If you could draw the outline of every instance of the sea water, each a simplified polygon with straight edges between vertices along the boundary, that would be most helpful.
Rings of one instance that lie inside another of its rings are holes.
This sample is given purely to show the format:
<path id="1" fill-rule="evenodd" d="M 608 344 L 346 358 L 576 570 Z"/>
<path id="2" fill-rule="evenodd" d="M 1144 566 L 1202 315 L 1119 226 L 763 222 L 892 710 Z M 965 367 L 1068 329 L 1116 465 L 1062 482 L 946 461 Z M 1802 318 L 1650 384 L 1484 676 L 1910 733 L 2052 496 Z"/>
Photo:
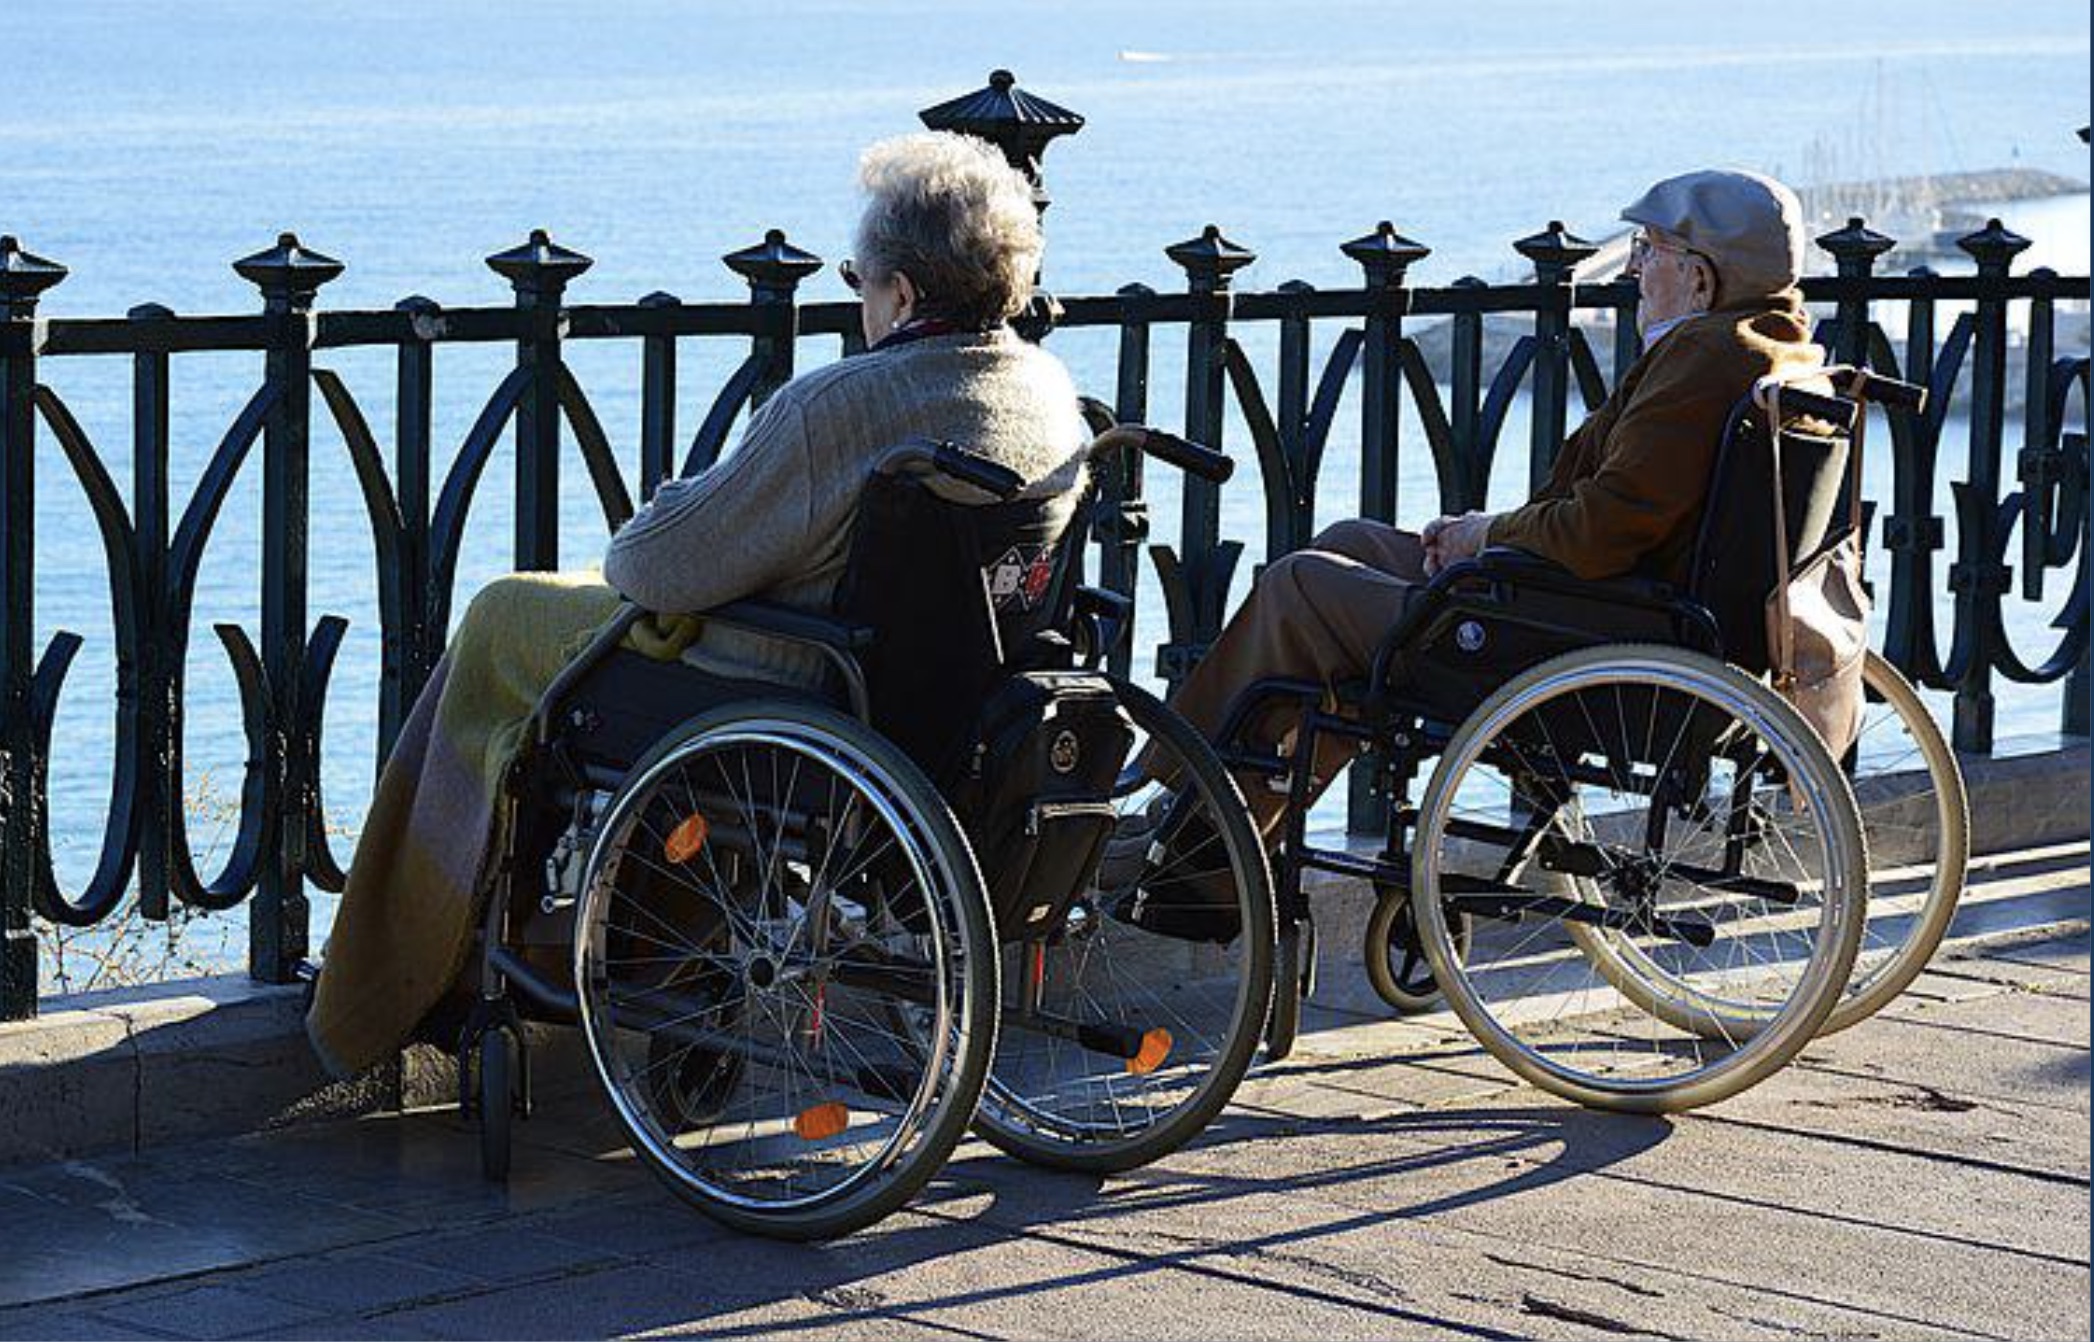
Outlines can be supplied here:
<path id="1" fill-rule="evenodd" d="M 855 155 L 870 139 L 915 128 L 917 109 L 976 88 L 997 65 L 1090 123 L 1048 153 L 1048 285 L 1063 294 L 1184 285 L 1161 249 L 1212 222 L 1259 255 L 1238 285 L 1357 283 L 1338 246 L 1385 218 L 1433 249 L 1414 281 L 1522 276 L 1511 242 L 1556 218 L 1594 239 L 1618 230 L 1617 209 L 1655 177 L 1710 163 L 1861 179 L 2025 166 L 2085 179 L 2089 20 L 2084 6 L 2015 4 L 1981 12 L 1942 0 L 1840 7 L 1781 0 L 1750 6 L 1490 0 L 1301 4 L 1206 0 L 975 5 L 806 0 L 736 3 L 271 5 L 254 0 L 11 2 L 0 120 L 8 129 L 0 227 L 73 271 L 43 307 L 48 316 L 111 316 L 148 301 L 187 313 L 252 311 L 257 296 L 227 265 L 288 229 L 350 266 L 320 297 L 323 308 L 384 307 L 413 292 L 455 305 L 505 303 L 507 291 L 480 259 L 541 225 L 597 261 L 571 292 L 575 302 L 627 302 L 658 288 L 709 301 L 743 292 L 716 258 L 778 228 L 831 262 L 849 253 Z M 72 889 L 93 869 L 108 800 L 113 687 L 107 570 L 93 521 L 49 441 L 38 456 L 37 636 L 68 628 L 88 637 L 60 707 L 50 786 L 58 871 Z M 372 541 L 339 437 L 315 407 L 311 610 L 351 619 L 326 709 L 326 803 L 344 858 L 373 781 L 378 642 Z M 185 739 L 195 847 L 222 858 L 243 755 L 237 698 L 209 625 L 228 619 L 258 630 L 259 462 L 234 487 L 202 565 L 191 637 Z M 187 355 L 174 360 L 172 476 L 177 514 L 221 434 L 259 381 L 259 355 Z M 129 360 L 49 360 L 39 373 L 64 396 L 129 494 Z M 436 355 L 438 472 L 512 356 L 499 348 L 442 348 Z M 572 361 L 630 470 L 636 453 L 638 350 L 622 344 L 572 348 Z M 2036 243 L 2025 263 L 2087 271 L 2085 194 L 1996 208 Z M 508 565 L 511 477 L 505 451 L 489 467 L 459 570 L 459 599 Z M 384 351 L 328 351 L 318 361 L 342 373 L 388 444 L 393 364 Z M 1357 387 L 1323 466 L 1319 521 L 1357 508 Z M 686 342 L 680 426 L 687 434 L 742 348 L 735 342 Z M 562 561 L 594 561 L 605 531 L 577 462 L 567 463 Z M 1398 516 L 1413 525 L 1438 511 L 1431 467 L 1415 419 L 1406 422 Z M 1225 492 L 1224 535 L 1247 542 L 1237 597 L 1262 553 L 1263 511 L 1249 471 Z M 2016 603 L 2012 627 L 2025 658 L 2047 655 L 2069 575 L 2054 574 L 2041 602 Z M 1999 685 L 2003 737 L 2054 730 L 2059 691 Z M 1111 393 L 1112 333 L 1064 332 L 1053 343 L 1092 392 Z M 1151 418 L 1168 425 L 1182 413 L 1183 344 L 1166 330 L 1157 336 Z M 1515 502 L 1526 486 L 1524 406 L 1505 428 L 1491 502 Z M 1176 485 L 1155 470 L 1157 540 L 1175 533 Z M 237 915 L 210 921 L 231 940 L 196 954 L 235 963 L 242 935 Z M 1162 605 L 1147 579 L 1139 646 L 1162 637 Z M 1243 333 L 1273 394 L 1270 330 Z M 1964 474 L 1961 427 L 1951 425 L 1942 483 Z M 809 300 L 845 296 L 828 269 L 803 286 Z M 802 365 L 835 357 L 833 341 L 805 341 Z M 1870 474 L 1888 480 L 1881 434 Z M 1249 444 L 1232 413 L 1230 445 Z"/>

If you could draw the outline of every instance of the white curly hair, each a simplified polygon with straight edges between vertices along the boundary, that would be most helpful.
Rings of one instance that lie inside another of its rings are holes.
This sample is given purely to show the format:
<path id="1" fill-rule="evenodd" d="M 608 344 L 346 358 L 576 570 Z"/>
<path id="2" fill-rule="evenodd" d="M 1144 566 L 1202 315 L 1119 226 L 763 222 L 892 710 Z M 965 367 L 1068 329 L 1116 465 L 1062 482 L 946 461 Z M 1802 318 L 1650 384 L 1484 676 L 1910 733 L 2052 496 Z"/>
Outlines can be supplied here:
<path id="1" fill-rule="evenodd" d="M 987 326 L 1009 319 L 1026 305 L 1038 270 L 1043 238 L 1029 183 L 993 146 L 977 138 L 945 131 L 901 135 L 874 143 L 860 157 L 859 184 L 869 198 L 855 240 L 857 268 L 870 279 L 884 279 L 898 271 L 907 275 L 917 288 L 919 312 L 964 324 Z"/>

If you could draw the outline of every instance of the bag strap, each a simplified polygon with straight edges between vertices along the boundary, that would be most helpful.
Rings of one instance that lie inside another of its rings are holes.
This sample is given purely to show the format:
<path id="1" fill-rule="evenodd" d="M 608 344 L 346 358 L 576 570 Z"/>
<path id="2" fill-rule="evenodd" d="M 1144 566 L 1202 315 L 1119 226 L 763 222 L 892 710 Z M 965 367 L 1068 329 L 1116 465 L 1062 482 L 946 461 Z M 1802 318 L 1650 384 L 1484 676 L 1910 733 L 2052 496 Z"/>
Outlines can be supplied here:
<path id="1" fill-rule="evenodd" d="M 1868 408 L 1865 390 L 1857 388 L 1857 406 L 1854 422 L 1849 435 L 1849 477 L 1847 522 L 1850 530 L 1859 537 L 1857 548 L 1861 573 L 1865 574 L 1867 547 L 1866 536 L 1861 534 L 1864 523 L 1863 491 L 1863 457 Z M 1860 377 L 1866 379 L 1866 372 L 1857 370 Z"/>
<path id="2" fill-rule="evenodd" d="M 1786 525 L 1786 498 L 1783 472 L 1781 395 L 1782 383 L 1771 384 L 1766 404 L 1769 421 L 1767 428 L 1773 484 L 1775 582 L 1773 596 L 1776 616 L 1771 651 L 1776 689 L 1787 690 L 1794 682 L 1794 636 L 1789 594 L 1792 560 Z"/>

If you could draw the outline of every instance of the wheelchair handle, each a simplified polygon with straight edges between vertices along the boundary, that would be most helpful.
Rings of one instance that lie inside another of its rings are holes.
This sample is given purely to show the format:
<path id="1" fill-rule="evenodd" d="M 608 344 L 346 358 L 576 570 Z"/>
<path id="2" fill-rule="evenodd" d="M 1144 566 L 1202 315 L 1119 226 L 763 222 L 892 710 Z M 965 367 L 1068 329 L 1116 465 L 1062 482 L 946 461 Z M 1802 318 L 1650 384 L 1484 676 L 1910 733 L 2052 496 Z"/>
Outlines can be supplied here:
<path id="1" fill-rule="evenodd" d="M 1775 392 L 1778 387 L 1780 404 L 1786 419 L 1787 411 L 1831 422 L 1841 433 L 1851 432 L 1860 409 L 1858 402 L 1839 396 L 1828 396 L 1781 384 L 1775 379 L 1761 379 L 1754 389 L 1754 399 L 1762 408 L 1771 410 Z"/>
<path id="2" fill-rule="evenodd" d="M 1235 462 L 1223 453 L 1161 430 L 1149 428 L 1143 430 L 1142 450 L 1197 477 L 1217 484 L 1225 482 L 1233 475 Z"/>
<path id="3" fill-rule="evenodd" d="M 1923 411 L 1927 400 L 1927 389 L 1922 385 L 1878 374 L 1865 369 L 1855 368 L 1848 371 L 1842 378 L 1841 394 L 1857 401 L 1877 403 L 1891 409 L 1913 413 Z"/>
<path id="4" fill-rule="evenodd" d="M 1161 430 L 1139 425 L 1118 425 L 1104 431 L 1092 442 L 1091 451 L 1093 456 L 1125 448 L 1139 450 L 1197 477 L 1217 484 L 1225 482 L 1233 475 L 1235 462 L 1223 453 Z"/>
<path id="5" fill-rule="evenodd" d="M 975 486 L 1003 502 L 1012 499 L 1025 488 L 1025 481 L 1018 473 L 1001 464 L 949 442 L 924 440 L 902 444 L 889 450 L 878 459 L 876 473 L 887 476 L 937 474 Z"/>

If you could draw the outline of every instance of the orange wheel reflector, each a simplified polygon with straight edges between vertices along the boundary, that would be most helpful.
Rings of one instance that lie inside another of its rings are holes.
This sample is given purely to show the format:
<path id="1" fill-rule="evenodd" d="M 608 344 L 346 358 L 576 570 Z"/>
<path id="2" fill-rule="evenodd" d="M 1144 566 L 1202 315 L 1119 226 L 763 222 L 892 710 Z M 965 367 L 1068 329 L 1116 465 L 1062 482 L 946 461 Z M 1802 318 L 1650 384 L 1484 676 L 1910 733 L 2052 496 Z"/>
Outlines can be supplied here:
<path id="1" fill-rule="evenodd" d="M 843 1103 L 833 1101 L 816 1105 L 804 1110 L 795 1117 L 793 1126 L 796 1134 L 805 1141 L 823 1140 L 841 1134 L 849 1126 L 849 1111 Z"/>
<path id="2" fill-rule="evenodd" d="M 1173 1045 L 1173 1037 L 1167 1029 L 1158 1027 L 1144 1033 L 1140 1048 L 1135 1056 L 1126 1060 L 1126 1069 L 1130 1074 L 1145 1075 L 1154 1071 L 1167 1057 Z"/>
<path id="3" fill-rule="evenodd" d="M 679 864 L 689 861 L 703 848 L 709 834 L 709 824 L 701 813 L 693 812 L 679 823 L 666 838 L 664 845 L 665 856 L 670 862 Z"/>

